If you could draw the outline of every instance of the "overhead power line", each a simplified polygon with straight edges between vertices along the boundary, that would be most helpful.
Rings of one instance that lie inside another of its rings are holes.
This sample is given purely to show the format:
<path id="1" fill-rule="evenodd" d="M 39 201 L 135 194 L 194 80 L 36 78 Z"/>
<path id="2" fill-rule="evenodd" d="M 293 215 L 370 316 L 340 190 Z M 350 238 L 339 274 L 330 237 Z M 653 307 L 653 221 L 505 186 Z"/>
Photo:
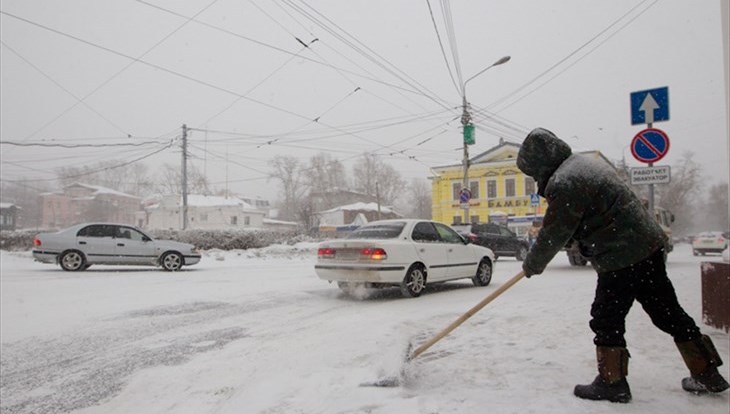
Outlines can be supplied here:
<path id="1" fill-rule="evenodd" d="M 123 167 L 143 160 L 159 153 L 169 148 L 173 145 L 173 141 L 172 141 L 161 148 L 149 153 L 134 159 L 121 163 L 111 166 L 101 168 L 94 170 L 81 173 L 64 177 L 66 179 L 72 178 L 76 178 L 93 174 L 100 172 L 114 169 Z M 52 178 L 50 179 L 34 179 L 12 180 L 4 180 L 10 182 L 39 182 L 56 181 L 58 178 Z"/>
<path id="2" fill-rule="evenodd" d="M 498 107 L 503 103 L 516 95 L 548 74 L 562 64 L 593 43 L 600 37 L 609 31 L 630 15 L 635 11 L 646 4 L 649 0 L 644 0 L 630 9 L 624 14 L 579 47 L 538 75 L 515 90 L 490 104 L 488 108 Z M 527 93 L 508 104 L 501 106 L 497 111 L 502 111 L 528 96 L 569 69 L 594 51 L 608 40 L 617 34 L 656 4 L 659 0 L 655 0 L 613 33 L 584 55 L 549 79 L 545 82 L 539 85 Z"/>
<path id="3" fill-rule="evenodd" d="M 4 141 L 0 141 L 0 144 L 28 147 L 34 146 L 43 147 L 77 148 L 88 147 L 94 148 L 111 147 L 135 146 L 158 145 L 161 143 L 157 141 L 149 141 L 138 143 L 126 143 L 104 144 L 67 144 L 44 142 L 26 142 Z"/>

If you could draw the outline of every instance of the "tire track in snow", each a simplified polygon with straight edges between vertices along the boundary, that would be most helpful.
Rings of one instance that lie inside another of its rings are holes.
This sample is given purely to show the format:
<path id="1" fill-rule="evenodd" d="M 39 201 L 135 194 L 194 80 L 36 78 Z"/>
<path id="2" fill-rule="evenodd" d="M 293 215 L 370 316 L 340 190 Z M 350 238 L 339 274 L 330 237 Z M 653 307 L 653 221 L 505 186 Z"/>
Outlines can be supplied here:
<path id="1" fill-rule="evenodd" d="M 83 327 L 75 332 L 47 338 L 37 338 L 4 344 L 0 364 L 2 371 L 0 378 L 0 414 L 31 413 L 38 414 L 68 412 L 103 403 L 121 392 L 129 377 L 141 370 L 157 366 L 183 364 L 198 354 L 222 348 L 231 342 L 248 337 L 267 338 L 283 335 L 282 326 L 296 325 L 295 331 L 317 323 L 313 316 L 329 313 L 345 307 L 358 306 L 357 302 L 340 300 L 319 302 L 325 306 L 312 306 L 310 294 L 299 292 L 295 294 L 270 295 L 264 299 L 247 298 L 245 303 L 211 302 L 193 302 L 175 305 L 139 309 Z M 296 312 L 273 313 L 287 317 L 286 321 L 272 321 L 265 327 L 256 324 L 247 318 L 261 319 L 259 313 L 284 306 L 296 308 Z M 283 328 L 291 335 L 291 328 Z"/>
<path id="2" fill-rule="evenodd" d="M 255 312 L 276 306 L 275 301 L 266 300 L 257 302 L 235 305 L 219 302 L 196 302 L 173 306 L 157 307 L 130 312 L 116 318 L 104 320 L 73 333 L 46 339 L 24 340 L 4 345 L 0 364 L 3 374 L 0 380 L 0 393 L 2 397 L 0 413 L 47 413 L 66 412 L 97 404 L 117 394 L 122 388 L 127 378 L 139 370 L 156 366 L 182 364 L 197 354 L 221 348 L 233 341 L 249 336 L 247 329 L 239 326 L 218 327 L 201 325 L 219 321 L 230 316 Z"/>

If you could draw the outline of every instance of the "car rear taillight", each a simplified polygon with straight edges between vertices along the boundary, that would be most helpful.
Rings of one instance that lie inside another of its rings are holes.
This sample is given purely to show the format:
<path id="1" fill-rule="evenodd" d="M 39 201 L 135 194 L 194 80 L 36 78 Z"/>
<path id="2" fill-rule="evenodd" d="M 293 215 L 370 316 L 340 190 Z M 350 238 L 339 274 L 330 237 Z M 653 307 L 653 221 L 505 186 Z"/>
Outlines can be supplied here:
<path id="1" fill-rule="evenodd" d="M 327 247 L 325 248 L 319 248 L 318 251 L 318 258 L 334 258 L 335 256 L 335 249 Z"/>
<path id="2" fill-rule="evenodd" d="M 474 243 L 476 243 L 478 239 L 478 237 L 477 235 L 473 233 L 469 233 L 467 236 L 470 241 Z"/>
<path id="3" fill-rule="evenodd" d="M 34 246 L 41 246 L 41 244 L 42 244 L 40 239 L 36 237 L 35 237 L 33 241 Z"/>
<path id="4" fill-rule="evenodd" d="M 363 248 L 361 251 L 361 255 L 366 257 L 372 260 L 383 260 L 387 259 L 387 254 L 384 249 L 380 248 Z"/>

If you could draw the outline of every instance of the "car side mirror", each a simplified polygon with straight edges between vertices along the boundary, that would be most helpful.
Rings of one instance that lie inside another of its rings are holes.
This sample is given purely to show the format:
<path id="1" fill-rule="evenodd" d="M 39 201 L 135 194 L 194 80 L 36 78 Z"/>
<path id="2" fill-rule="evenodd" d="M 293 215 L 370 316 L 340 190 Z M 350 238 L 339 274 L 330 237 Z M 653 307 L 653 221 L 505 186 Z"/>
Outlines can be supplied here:
<path id="1" fill-rule="evenodd" d="M 149 242 L 152 240 L 149 237 L 145 236 L 143 236 L 142 239 L 143 242 Z"/>

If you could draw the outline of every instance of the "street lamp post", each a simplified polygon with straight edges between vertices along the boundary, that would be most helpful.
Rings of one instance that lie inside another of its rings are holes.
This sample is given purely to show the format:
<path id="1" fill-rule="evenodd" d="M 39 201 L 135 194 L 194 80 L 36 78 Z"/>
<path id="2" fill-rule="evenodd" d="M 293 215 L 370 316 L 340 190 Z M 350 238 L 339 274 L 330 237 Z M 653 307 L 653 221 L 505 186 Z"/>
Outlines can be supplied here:
<path id="1" fill-rule="evenodd" d="M 509 56 L 505 56 L 466 80 L 462 86 L 462 113 L 461 122 L 466 135 L 466 129 L 471 123 L 471 115 L 468 110 L 468 104 L 466 96 L 466 86 L 468 82 L 475 78 L 494 66 L 500 65 L 509 61 L 511 57 Z M 463 150 L 463 168 L 464 172 L 463 179 L 463 188 L 470 191 L 468 171 L 469 169 L 469 159 L 468 144 L 465 136 L 464 135 Z M 470 223 L 469 201 L 466 201 L 464 208 L 464 223 L 466 224 Z"/>

